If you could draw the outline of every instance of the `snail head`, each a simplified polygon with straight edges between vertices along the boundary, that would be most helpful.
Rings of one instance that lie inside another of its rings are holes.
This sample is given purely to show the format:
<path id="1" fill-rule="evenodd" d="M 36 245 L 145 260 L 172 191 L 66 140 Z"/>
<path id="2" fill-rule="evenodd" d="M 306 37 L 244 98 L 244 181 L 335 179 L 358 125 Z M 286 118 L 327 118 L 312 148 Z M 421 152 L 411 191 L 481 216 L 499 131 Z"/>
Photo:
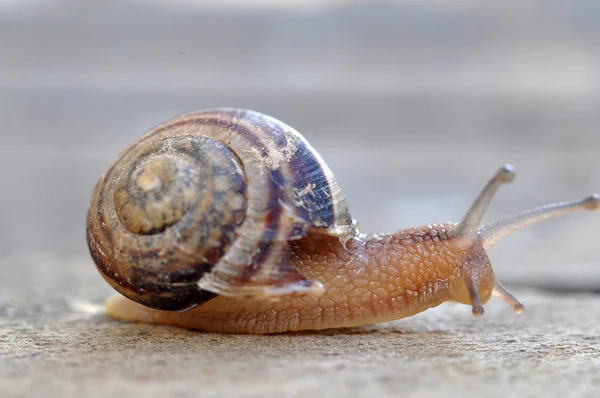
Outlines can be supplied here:
<path id="1" fill-rule="evenodd" d="M 542 206 L 522 212 L 489 224 L 480 225 L 484 214 L 490 202 L 500 185 L 509 183 L 514 179 L 515 173 L 513 167 L 507 164 L 500 168 L 484 188 L 461 222 L 455 225 L 449 233 L 449 238 L 458 251 L 463 253 L 464 262 L 458 272 L 459 279 L 463 282 L 456 285 L 452 292 L 454 300 L 472 305 L 474 315 L 479 316 L 484 313 L 483 306 L 493 294 L 499 297 L 512 307 L 516 313 L 521 313 L 525 307 L 496 280 L 490 261 L 485 251 L 507 236 L 528 226 L 568 213 L 581 210 L 598 210 L 600 206 L 600 194 L 595 194 L 580 200 L 556 203 Z"/>

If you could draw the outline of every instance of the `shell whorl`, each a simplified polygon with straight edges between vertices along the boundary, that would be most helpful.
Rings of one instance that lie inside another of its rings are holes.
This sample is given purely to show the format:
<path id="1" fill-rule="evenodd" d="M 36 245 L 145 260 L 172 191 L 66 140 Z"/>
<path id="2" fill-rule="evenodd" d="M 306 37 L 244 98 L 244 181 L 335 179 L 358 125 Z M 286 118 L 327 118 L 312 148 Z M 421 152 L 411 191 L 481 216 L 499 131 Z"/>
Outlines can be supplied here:
<path id="1" fill-rule="evenodd" d="M 320 283 L 306 280 L 288 260 L 289 241 L 305 236 L 309 229 L 347 239 L 356 232 L 343 196 L 332 173 L 317 153 L 300 134 L 280 121 L 253 111 L 223 108 L 207 110 L 179 117 L 153 129 L 125 150 L 98 182 L 88 216 L 88 242 L 92 256 L 106 280 L 127 297 L 153 308 L 180 310 L 201 304 L 216 294 L 262 296 L 301 292 L 318 292 Z"/>

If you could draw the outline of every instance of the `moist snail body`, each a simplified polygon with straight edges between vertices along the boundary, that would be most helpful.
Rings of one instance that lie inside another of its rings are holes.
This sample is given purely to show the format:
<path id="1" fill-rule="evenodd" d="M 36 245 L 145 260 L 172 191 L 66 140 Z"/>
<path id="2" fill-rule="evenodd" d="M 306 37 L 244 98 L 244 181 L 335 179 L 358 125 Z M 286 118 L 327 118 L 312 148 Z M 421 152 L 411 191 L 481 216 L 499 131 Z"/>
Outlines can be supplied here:
<path id="1" fill-rule="evenodd" d="M 88 214 L 87 233 L 90 252 L 103 277 L 122 295 L 110 299 L 106 312 L 119 319 L 177 325 L 210 331 L 240 333 L 265 333 L 355 326 L 404 318 L 450 300 L 472 305 L 474 315 L 483 315 L 483 304 L 496 294 L 520 313 L 524 307 L 497 282 L 485 251 L 504 236 L 524 227 L 561 214 L 584 209 L 599 209 L 600 196 L 596 195 L 576 201 L 546 205 L 488 225 L 480 225 L 485 210 L 498 187 L 513 180 L 513 168 L 507 164 L 494 175 L 460 223 L 429 224 L 388 234 L 364 235 L 357 230 L 336 179 L 321 157 L 296 130 L 269 116 L 248 110 L 216 108 L 181 116 L 152 129 L 123 152 L 98 181 Z"/>

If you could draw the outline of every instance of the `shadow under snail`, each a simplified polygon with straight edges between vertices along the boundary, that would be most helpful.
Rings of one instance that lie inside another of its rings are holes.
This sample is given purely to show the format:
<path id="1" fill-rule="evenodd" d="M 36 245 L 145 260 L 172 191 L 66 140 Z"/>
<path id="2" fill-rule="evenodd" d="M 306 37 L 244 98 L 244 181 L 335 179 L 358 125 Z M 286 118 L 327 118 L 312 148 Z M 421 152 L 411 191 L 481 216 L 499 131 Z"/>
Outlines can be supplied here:
<path id="1" fill-rule="evenodd" d="M 573 211 L 600 208 L 600 194 L 582 200 L 546 205 L 490 224 L 480 225 L 485 210 L 499 186 L 514 179 L 511 165 L 505 165 L 492 177 L 461 222 L 430 224 L 386 234 L 365 235 L 358 232 L 336 179 L 321 157 L 297 131 L 274 118 L 249 110 L 217 108 L 181 116 L 152 129 L 126 149 L 101 177 L 93 195 L 87 221 L 87 237 L 91 255 L 105 280 L 123 295 L 109 299 L 106 312 L 117 319 L 183 326 L 208 331 L 238 333 L 267 333 L 347 327 L 383 322 L 410 316 L 447 301 L 457 301 L 472 306 L 473 315 L 483 315 L 483 304 L 496 294 L 520 313 L 524 307 L 496 280 L 486 250 L 506 236 L 526 226 Z"/>

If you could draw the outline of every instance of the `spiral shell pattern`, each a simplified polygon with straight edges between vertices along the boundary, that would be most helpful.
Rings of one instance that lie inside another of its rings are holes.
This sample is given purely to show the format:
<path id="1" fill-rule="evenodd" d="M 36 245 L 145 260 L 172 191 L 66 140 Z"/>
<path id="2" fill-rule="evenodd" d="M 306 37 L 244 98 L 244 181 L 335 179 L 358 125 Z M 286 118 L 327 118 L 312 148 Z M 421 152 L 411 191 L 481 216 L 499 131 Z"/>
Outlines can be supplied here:
<path id="1" fill-rule="evenodd" d="M 288 259 L 289 241 L 302 238 L 310 230 L 337 236 L 344 242 L 356 232 L 343 195 L 332 173 L 319 155 L 297 131 L 277 120 L 254 111 L 218 108 L 181 116 L 153 129 L 126 149 L 101 178 L 96 187 L 88 215 L 87 235 L 91 255 L 105 279 L 122 294 L 147 306 L 169 310 L 182 310 L 202 304 L 217 294 L 258 297 L 301 292 L 319 292 L 319 282 L 307 281 Z"/>

